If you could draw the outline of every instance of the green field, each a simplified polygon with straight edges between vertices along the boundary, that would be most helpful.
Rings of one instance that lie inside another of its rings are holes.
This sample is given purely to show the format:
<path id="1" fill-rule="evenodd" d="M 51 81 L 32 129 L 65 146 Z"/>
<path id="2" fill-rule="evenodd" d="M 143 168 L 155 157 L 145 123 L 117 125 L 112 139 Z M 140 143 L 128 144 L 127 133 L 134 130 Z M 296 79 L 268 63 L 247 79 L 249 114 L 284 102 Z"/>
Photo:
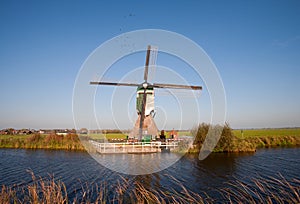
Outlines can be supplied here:
<path id="1" fill-rule="evenodd" d="M 278 129 L 256 129 L 232 130 L 234 135 L 238 138 L 242 139 L 258 137 L 276 137 L 289 136 L 293 136 L 300 137 L 300 128 L 282 128 Z M 110 133 L 108 134 L 88 134 L 90 135 L 87 135 L 93 139 L 105 139 L 103 138 L 110 139 L 126 139 L 126 134 L 120 133 Z M 180 136 L 191 136 L 191 132 L 187 131 L 179 131 L 178 134 Z M 167 138 L 169 138 L 170 137 L 169 132 L 165 132 Z"/>
<path id="2" fill-rule="evenodd" d="M 284 128 L 280 129 L 253 129 L 237 130 L 233 130 L 234 135 L 239 138 L 242 139 L 257 137 L 278 137 L 287 136 L 300 137 L 300 128 Z"/>
<path id="3" fill-rule="evenodd" d="M 180 136 L 192 136 L 191 132 L 189 131 L 179 131 L 178 134 Z"/>
<path id="4" fill-rule="evenodd" d="M 86 136 L 90 137 L 90 138 L 95 140 L 100 139 L 126 139 L 126 136 L 128 136 L 122 133 L 109 133 L 107 134 L 96 134 L 80 135 L 81 136 Z"/>
<path id="5" fill-rule="evenodd" d="M 127 134 L 121 133 L 110 133 L 106 134 L 91 134 L 85 135 L 83 134 L 79 136 L 87 136 L 91 138 L 92 139 L 96 139 L 94 140 L 101 139 L 126 139 Z M 178 134 L 180 136 L 191 136 L 191 133 L 188 131 L 179 131 Z M 165 133 L 167 138 L 169 138 L 170 137 L 169 132 L 167 132 Z"/>
<path id="6" fill-rule="evenodd" d="M 33 135 L 0 135 L 0 139 L 6 139 L 10 138 L 17 139 L 21 139 L 22 140 L 30 137 L 31 136 Z"/>

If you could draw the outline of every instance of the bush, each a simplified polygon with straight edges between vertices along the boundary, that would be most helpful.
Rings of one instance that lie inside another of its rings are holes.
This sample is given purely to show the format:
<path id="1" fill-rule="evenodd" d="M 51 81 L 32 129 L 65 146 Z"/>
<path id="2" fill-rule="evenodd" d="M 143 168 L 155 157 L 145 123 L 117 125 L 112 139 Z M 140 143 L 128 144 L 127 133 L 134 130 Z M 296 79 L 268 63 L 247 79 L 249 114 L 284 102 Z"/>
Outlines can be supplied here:
<path id="1" fill-rule="evenodd" d="M 230 152 L 233 145 L 234 138 L 235 138 L 231 128 L 230 127 L 227 123 L 223 126 L 217 125 L 213 125 L 202 123 L 192 130 L 192 134 L 194 137 L 194 149 L 196 149 L 198 153 L 199 152 L 204 144 L 205 141 L 205 149 L 209 150 L 213 150 L 216 152 Z M 212 145 L 216 144 L 216 146 Z"/>
<path id="2" fill-rule="evenodd" d="M 223 127 L 221 136 L 215 148 L 215 150 L 217 150 L 225 152 L 230 152 L 233 147 L 234 135 L 231 128 L 230 127 L 228 123 L 226 123 Z"/>

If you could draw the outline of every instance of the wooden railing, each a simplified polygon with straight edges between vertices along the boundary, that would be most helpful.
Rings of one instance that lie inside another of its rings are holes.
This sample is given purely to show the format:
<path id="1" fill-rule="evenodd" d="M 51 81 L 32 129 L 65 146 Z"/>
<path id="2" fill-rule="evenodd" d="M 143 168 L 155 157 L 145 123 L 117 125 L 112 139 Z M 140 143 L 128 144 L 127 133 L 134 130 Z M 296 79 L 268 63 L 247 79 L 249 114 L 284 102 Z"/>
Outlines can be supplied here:
<path id="1" fill-rule="evenodd" d="M 127 142 L 121 143 L 101 143 L 93 140 L 89 140 L 89 141 L 96 150 L 97 152 L 102 153 L 152 153 L 161 152 L 161 149 L 169 149 L 176 148 L 178 145 L 178 141 L 171 141 L 163 142 L 159 141 L 145 142 L 125 143 Z"/>

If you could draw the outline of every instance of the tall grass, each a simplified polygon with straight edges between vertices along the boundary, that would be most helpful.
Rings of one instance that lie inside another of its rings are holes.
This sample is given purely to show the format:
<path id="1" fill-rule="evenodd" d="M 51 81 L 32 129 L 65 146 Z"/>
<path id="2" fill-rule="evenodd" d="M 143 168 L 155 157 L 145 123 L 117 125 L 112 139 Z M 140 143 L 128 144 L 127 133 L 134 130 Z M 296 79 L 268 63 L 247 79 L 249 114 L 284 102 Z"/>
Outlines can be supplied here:
<path id="1" fill-rule="evenodd" d="M 237 180 L 232 181 L 226 184 L 230 187 L 222 189 L 223 195 L 225 199 L 231 203 L 245 203 L 246 200 L 249 203 L 275 203 L 282 204 L 289 203 L 291 204 L 300 203 L 300 179 L 292 179 L 291 181 L 287 181 L 281 174 L 277 177 L 270 177 L 266 179 L 265 178 L 253 179 L 251 183 L 247 183 Z"/>
<path id="2" fill-rule="evenodd" d="M 26 186 L 20 187 L 15 186 L 13 187 L 8 187 L 3 185 L 0 194 L 0 203 L 35 203 L 33 204 L 42 203 L 68 203 L 68 199 L 66 187 L 64 183 L 60 181 L 55 181 L 54 177 L 50 177 L 46 179 L 40 178 L 36 178 L 32 172 L 33 183 Z"/>
<path id="3" fill-rule="evenodd" d="M 37 149 L 52 149 L 73 150 L 77 150 L 84 151 L 85 149 L 80 140 L 77 134 L 67 134 L 66 136 L 54 134 L 55 133 L 47 135 L 36 134 L 25 136 L 20 137 L 18 136 L 12 136 L 0 137 L 0 148 L 16 148 Z"/>
<path id="4" fill-rule="evenodd" d="M 168 190 L 160 189 L 154 189 L 143 183 L 138 181 L 131 183 L 126 179 L 121 176 L 112 192 L 107 190 L 107 184 L 104 183 L 99 186 L 82 185 L 81 193 L 70 198 L 64 183 L 51 177 L 45 179 L 41 178 L 37 178 L 32 174 L 33 183 L 20 187 L 12 187 L 2 186 L 0 193 L 0 203 L 30 203 L 34 204 L 41 203 L 47 204 L 58 203 L 142 203 L 156 203 L 160 204 L 171 203 L 256 203 L 300 203 L 300 180 L 294 179 L 287 181 L 284 177 L 280 175 L 276 177 L 252 179 L 252 181 L 247 183 L 237 180 L 224 184 L 225 188 L 215 189 L 219 193 L 219 197 L 212 197 L 204 193 L 200 194 L 189 190 L 180 182 L 170 175 L 167 175 L 173 184 Z"/>

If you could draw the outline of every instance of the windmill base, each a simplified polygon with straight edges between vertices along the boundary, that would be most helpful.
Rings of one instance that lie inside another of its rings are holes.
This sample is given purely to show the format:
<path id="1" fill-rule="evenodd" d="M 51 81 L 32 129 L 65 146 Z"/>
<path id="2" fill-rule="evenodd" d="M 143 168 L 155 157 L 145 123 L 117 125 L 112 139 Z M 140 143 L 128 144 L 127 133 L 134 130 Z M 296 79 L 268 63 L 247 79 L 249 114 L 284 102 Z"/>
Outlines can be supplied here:
<path id="1" fill-rule="evenodd" d="M 152 139 L 156 138 L 159 134 L 159 132 L 152 116 L 150 115 L 146 116 L 145 116 L 144 120 L 143 129 L 143 135 L 147 135 L 148 137 L 150 134 Z M 139 136 L 139 132 L 140 120 L 141 116 L 139 114 L 138 117 L 136 121 L 135 125 L 133 129 L 129 134 L 129 138 L 138 138 Z"/>

